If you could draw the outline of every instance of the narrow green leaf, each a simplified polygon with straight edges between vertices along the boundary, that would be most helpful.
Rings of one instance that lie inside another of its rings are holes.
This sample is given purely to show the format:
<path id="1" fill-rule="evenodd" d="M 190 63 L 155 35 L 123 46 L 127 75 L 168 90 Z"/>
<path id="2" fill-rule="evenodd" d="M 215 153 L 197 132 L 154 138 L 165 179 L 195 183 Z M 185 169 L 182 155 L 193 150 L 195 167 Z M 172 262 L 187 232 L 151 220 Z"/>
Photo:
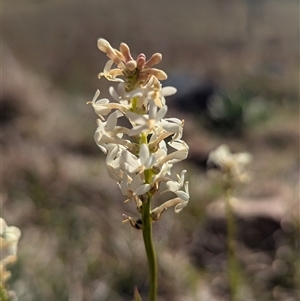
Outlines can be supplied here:
<path id="1" fill-rule="evenodd" d="M 134 301 L 142 301 L 142 299 L 138 291 L 138 289 L 136 285 L 134 288 Z"/>

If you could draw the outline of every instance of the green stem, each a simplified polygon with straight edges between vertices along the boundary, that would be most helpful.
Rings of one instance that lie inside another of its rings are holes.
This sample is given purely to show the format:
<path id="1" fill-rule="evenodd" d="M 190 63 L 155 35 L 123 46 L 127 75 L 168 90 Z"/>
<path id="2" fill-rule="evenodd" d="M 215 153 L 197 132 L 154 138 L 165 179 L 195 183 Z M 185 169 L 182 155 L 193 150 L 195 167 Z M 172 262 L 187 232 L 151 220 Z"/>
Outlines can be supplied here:
<path id="1" fill-rule="evenodd" d="M 7 294 L 7 290 L 2 286 L 0 284 L 0 300 L 7 301 L 9 301 L 9 298 Z"/>
<path id="2" fill-rule="evenodd" d="M 237 260 L 235 255 L 236 247 L 235 240 L 236 242 L 236 227 L 235 222 L 232 205 L 231 205 L 230 201 L 232 194 L 232 189 L 227 189 L 225 194 L 226 204 L 227 231 L 227 240 L 228 262 L 228 272 L 230 292 L 230 301 L 236 301 L 238 285 L 238 271 Z"/>
<path id="3" fill-rule="evenodd" d="M 146 199 L 143 204 L 142 209 L 142 222 L 143 226 L 142 228 L 144 243 L 148 260 L 148 264 L 150 277 L 149 292 L 149 301 L 154 301 L 156 300 L 157 288 L 157 266 L 155 253 L 153 244 L 152 233 L 152 228 L 150 212 L 151 210 L 151 197 L 152 197 L 150 193 L 148 193 Z"/>

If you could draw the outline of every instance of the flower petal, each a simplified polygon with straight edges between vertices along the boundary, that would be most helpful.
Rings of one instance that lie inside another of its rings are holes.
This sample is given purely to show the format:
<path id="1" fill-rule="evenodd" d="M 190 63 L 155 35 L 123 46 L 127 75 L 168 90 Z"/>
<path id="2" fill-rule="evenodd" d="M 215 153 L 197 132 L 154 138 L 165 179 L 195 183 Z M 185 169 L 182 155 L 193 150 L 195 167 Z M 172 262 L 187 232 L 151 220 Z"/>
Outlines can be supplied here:
<path id="1" fill-rule="evenodd" d="M 149 191 L 150 189 L 150 184 L 145 184 L 141 186 L 134 191 L 135 195 L 142 195 Z"/>

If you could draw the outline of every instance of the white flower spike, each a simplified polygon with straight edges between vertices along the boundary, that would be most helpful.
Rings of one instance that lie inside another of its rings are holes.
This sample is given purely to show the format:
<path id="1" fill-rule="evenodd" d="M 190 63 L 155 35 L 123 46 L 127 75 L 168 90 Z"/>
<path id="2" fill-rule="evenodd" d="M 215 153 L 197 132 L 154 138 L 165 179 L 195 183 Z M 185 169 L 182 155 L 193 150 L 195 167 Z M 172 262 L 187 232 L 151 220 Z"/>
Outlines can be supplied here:
<path id="1" fill-rule="evenodd" d="M 113 48 L 107 40 L 100 38 L 98 42 L 98 48 L 107 55 L 109 59 L 99 77 L 104 77 L 110 81 L 119 82 L 117 88 L 109 87 L 109 93 L 113 101 L 106 98 L 98 99 L 101 91 L 97 90 L 93 99 L 90 103 L 99 117 L 95 138 L 96 143 L 103 152 L 107 154 L 106 165 L 109 176 L 118 183 L 123 195 L 134 200 L 139 208 L 138 203 L 143 205 L 146 199 L 156 194 L 162 182 L 166 183 L 166 189 L 177 196 L 152 210 L 153 220 L 157 220 L 163 211 L 167 208 L 174 206 L 175 212 L 181 211 L 189 201 L 188 183 L 185 179 L 186 171 L 184 169 L 175 181 L 170 178 L 173 165 L 185 159 L 188 154 L 188 145 L 182 140 L 184 121 L 176 118 L 165 118 L 168 110 L 165 97 L 176 93 L 176 89 L 172 87 L 162 87 L 160 81 L 168 77 L 163 71 L 152 67 L 161 61 L 162 57 L 161 53 L 155 53 L 147 60 L 145 54 L 139 54 L 135 60 L 127 44 L 121 42 L 119 50 Z M 121 119 L 127 119 L 126 126 L 120 124 Z M 168 148 L 166 141 L 167 137 L 171 152 Z"/>

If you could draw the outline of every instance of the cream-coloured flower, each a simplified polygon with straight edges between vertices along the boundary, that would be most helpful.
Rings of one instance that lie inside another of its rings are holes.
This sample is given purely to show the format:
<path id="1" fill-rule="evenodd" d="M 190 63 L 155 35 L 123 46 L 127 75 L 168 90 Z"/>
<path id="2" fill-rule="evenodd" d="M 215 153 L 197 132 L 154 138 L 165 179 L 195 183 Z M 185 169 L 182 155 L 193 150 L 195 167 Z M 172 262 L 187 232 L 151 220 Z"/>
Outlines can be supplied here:
<path id="1" fill-rule="evenodd" d="M 166 181 L 166 185 L 169 191 L 176 192 L 181 188 L 183 187 L 184 183 L 186 170 L 184 170 L 181 172 L 181 176 L 177 175 L 177 181 L 171 180 L 167 182 Z"/>
<path id="2" fill-rule="evenodd" d="M 184 120 L 180 120 L 176 118 L 164 118 L 166 119 L 162 120 L 162 125 L 163 129 L 170 133 L 174 134 L 173 139 L 172 137 L 172 142 L 176 140 L 180 140 L 182 137 L 184 124 Z"/>
<path id="3" fill-rule="evenodd" d="M 137 98 L 142 98 L 144 94 L 144 89 L 142 88 L 138 88 L 130 92 L 127 92 L 123 84 L 119 84 L 118 87 L 118 92 L 112 87 L 109 88 L 109 92 L 113 99 L 121 103 L 126 105 L 130 104 L 132 99 Z"/>
<path id="4" fill-rule="evenodd" d="M 21 232 L 19 228 L 12 226 L 8 227 L 4 219 L 0 217 L 0 240 L 1 258 L 3 257 L 1 256 L 16 255 L 17 251 L 17 246 L 19 239 L 21 235 Z"/>
<path id="5" fill-rule="evenodd" d="M 151 211 L 151 217 L 155 220 L 159 219 L 160 218 L 162 213 L 167 209 L 171 207 L 175 207 L 174 208 L 175 213 L 179 213 L 188 203 L 190 198 L 189 191 L 189 183 L 187 180 L 184 184 L 184 191 L 182 190 L 177 190 L 173 192 L 177 195 L 177 197 L 169 200 L 157 207 Z"/>
<path id="6" fill-rule="evenodd" d="M 155 161 L 155 156 L 152 154 L 150 154 L 148 146 L 144 143 L 140 145 L 139 156 L 140 157 L 138 157 L 134 155 L 130 152 L 126 150 L 123 151 L 121 155 L 123 160 L 122 161 L 122 165 L 123 169 L 132 174 L 137 173 L 141 173 L 148 169 L 150 169 L 153 165 Z"/>
<path id="7" fill-rule="evenodd" d="M 251 154 L 246 152 L 240 153 L 234 153 L 236 154 L 231 153 L 229 147 L 224 144 L 214 150 L 210 152 L 209 157 L 207 163 L 209 164 L 213 163 L 218 167 L 222 174 L 226 175 L 226 181 L 241 182 L 246 182 L 249 178 L 248 174 L 245 168 L 245 166 L 251 162 L 252 158 Z"/>
<path id="8" fill-rule="evenodd" d="M 126 114 L 126 118 L 127 116 L 135 126 L 129 131 L 129 136 L 134 136 L 142 133 L 143 132 L 155 131 L 155 129 L 159 122 L 163 119 L 167 112 L 167 106 L 163 106 L 162 108 L 158 110 L 158 107 L 152 102 L 149 106 L 149 113 L 147 114 L 142 115 L 128 111 Z"/>
<path id="9" fill-rule="evenodd" d="M 96 114 L 103 120 L 104 120 L 104 117 L 102 116 L 105 116 L 111 113 L 112 110 L 118 110 L 124 114 L 128 110 L 128 106 L 124 105 L 125 104 L 114 103 L 110 103 L 109 99 L 105 98 L 101 99 L 98 99 L 100 92 L 101 91 L 97 90 L 92 100 L 93 101 L 88 101 L 87 104 L 92 104 Z"/>
<path id="10" fill-rule="evenodd" d="M 12 226 L 8 226 L 3 218 L 0 218 L 0 289 L 2 297 L 7 296 L 9 298 L 4 300 L 13 300 L 9 296 L 15 295 L 13 291 L 8 291 L 6 283 L 11 276 L 11 272 L 7 270 L 7 266 L 16 262 L 17 260 L 17 247 L 21 234 L 21 232 L 19 228 Z M 2 301 L 1 297 L 0 298 Z"/>
<path id="11" fill-rule="evenodd" d="M 119 183 L 122 181 L 124 172 L 121 168 L 121 154 L 124 149 L 122 146 L 118 145 L 111 145 L 111 146 L 108 150 L 107 156 L 106 159 L 106 165 L 109 176 L 114 180 Z"/>
<path id="12" fill-rule="evenodd" d="M 111 69 L 112 66 L 114 62 L 112 61 L 114 60 L 109 60 L 106 64 L 104 68 L 103 72 L 99 73 L 98 78 L 100 78 L 103 76 L 110 81 L 119 82 L 123 82 L 125 81 L 117 77 L 123 74 L 121 69 L 115 68 L 116 69 Z"/>
<path id="13" fill-rule="evenodd" d="M 115 111 L 115 112 L 109 115 L 106 122 L 104 122 L 99 119 L 97 121 L 98 127 L 95 133 L 94 138 L 96 143 L 102 151 L 106 154 L 107 152 L 107 145 L 110 144 L 120 144 L 125 146 L 129 146 L 131 144 L 130 141 L 128 141 L 122 138 L 124 134 L 130 131 L 126 128 L 121 126 L 117 126 L 117 120 L 121 113 L 117 111 Z"/>
<path id="14" fill-rule="evenodd" d="M 148 94 L 148 97 L 153 99 L 155 104 L 160 108 L 166 104 L 165 96 L 170 96 L 175 94 L 177 90 L 174 87 L 168 86 L 161 88 L 161 85 L 159 84 L 159 88 L 157 88 L 158 85 L 155 84 L 155 77 L 152 77 L 154 82 L 151 90 Z"/>
<path id="15" fill-rule="evenodd" d="M 144 184 L 143 180 L 140 174 L 135 175 L 132 179 L 126 172 L 124 172 L 123 177 L 123 181 L 119 184 L 121 191 L 123 195 L 127 196 L 129 200 L 130 200 L 136 197 L 144 194 L 150 190 L 150 184 Z"/>
<path id="16" fill-rule="evenodd" d="M 181 140 L 177 140 L 179 141 L 172 141 L 168 143 L 171 147 L 176 149 L 177 150 L 169 154 L 158 159 L 158 161 L 156 165 L 159 168 L 161 168 L 165 163 L 174 164 L 179 162 L 187 158 L 189 148 L 187 144 L 183 141 Z"/>

